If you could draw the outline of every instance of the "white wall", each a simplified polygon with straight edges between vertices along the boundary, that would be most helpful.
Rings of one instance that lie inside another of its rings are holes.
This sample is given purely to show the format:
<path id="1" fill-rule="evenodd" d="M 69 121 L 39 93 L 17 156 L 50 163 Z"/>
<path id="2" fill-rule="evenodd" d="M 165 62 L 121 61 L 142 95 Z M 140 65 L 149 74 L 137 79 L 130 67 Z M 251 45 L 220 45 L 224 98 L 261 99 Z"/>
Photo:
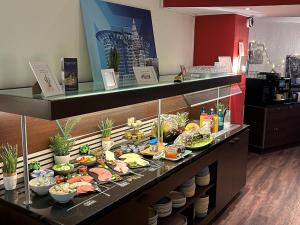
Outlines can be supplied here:
<path id="1" fill-rule="evenodd" d="M 79 76 L 80 81 L 88 81 L 92 79 L 91 74 L 85 36 L 82 23 L 79 0 L 28 0 L 24 1 L 16 0 L 0 0 L 0 89 L 7 88 L 29 86 L 33 84 L 35 80 L 28 65 L 28 60 L 38 60 L 47 62 L 50 66 L 54 74 L 60 79 L 60 57 L 77 57 L 79 61 Z M 178 73 L 180 63 L 189 66 L 193 64 L 194 24 L 194 17 L 192 16 L 175 13 L 168 10 L 160 8 L 160 0 L 114 0 L 114 2 L 151 10 L 157 51 L 158 57 L 160 61 L 160 70 L 161 74 Z"/>
<path id="2" fill-rule="evenodd" d="M 268 52 L 271 63 L 277 64 L 281 64 L 283 59 L 285 61 L 286 56 L 295 53 L 300 54 L 300 18 L 295 17 L 293 18 L 271 18 L 258 18 L 254 20 L 254 27 L 250 29 L 249 38 L 250 41 L 255 40 L 255 41 L 264 42 Z M 263 71 L 270 72 L 272 68 L 272 64 L 268 64 L 266 62 L 262 65 L 250 65 L 249 71 Z M 275 70 L 283 75 L 285 74 L 285 68 L 276 67 Z"/>

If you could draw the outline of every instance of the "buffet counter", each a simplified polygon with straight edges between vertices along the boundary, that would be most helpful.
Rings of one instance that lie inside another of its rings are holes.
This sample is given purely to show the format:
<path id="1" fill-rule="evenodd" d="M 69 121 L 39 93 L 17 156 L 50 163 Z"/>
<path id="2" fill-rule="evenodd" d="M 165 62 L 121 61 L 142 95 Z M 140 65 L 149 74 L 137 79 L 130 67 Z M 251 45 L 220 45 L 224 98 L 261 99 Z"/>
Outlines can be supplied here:
<path id="1" fill-rule="evenodd" d="M 211 200 L 209 214 L 205 219 L 196 221 L 195 224 L 206 224 L 212 219 L 227 205 L 246 183 L 246 171 L 248 147 L 248 126 L 244 125 L 231 130 L 227 131 L 216 137 L 211 145 L 200 151 L 196 151 L 186 158 L 177 162 L 173 162 L 164 160 L 149 160 L 151 166 L 144 168 L 134 170 L 135 175 L 129 176 L 121 182 L 105 185 L 99 185 L 99 189 L 97 193 L 77 197 L 69 203 L 65 204 L 61 204 L 55 203 L 49 195 L 42 197 L 32 194 L 32 203 L 29 207 L 24 205 L 24 186 L 20 182 L 16 191 L 5 191 L 1 185 L 0 190 L 0 223 L 13 225 L 22 223 L 24 225 L 42 224 L 61 225 L 102 224 L 147 225 L 148 207 L 152 205 L 171 191 L 177 188 L 181 183 L 195 175 L 201 169 L 208 166 L 211 168 L 212 179 L 209 192 Z M 176 212 L 176 209 L 170 217 L 159 220 L 159 224 L 162 224 Z M 191 214 L 187 221 L 195 220 Z M 189 210 L 189 205 L 180 211 Z M 186 203 L 192 205 L 192 198 Z"/>

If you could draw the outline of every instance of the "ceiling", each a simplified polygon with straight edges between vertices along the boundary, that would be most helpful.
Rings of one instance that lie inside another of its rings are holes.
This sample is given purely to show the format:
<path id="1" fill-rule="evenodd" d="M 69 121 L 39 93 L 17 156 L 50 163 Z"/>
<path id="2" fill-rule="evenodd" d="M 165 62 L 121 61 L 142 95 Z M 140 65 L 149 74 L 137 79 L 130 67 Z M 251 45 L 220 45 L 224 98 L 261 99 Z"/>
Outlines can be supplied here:
<path id="1" fill-rule="evenodd" d="M 184 13 L 194 15 L 196 16 L 201 15 L 205 15 L 228 14 L 232 14 L 232 13 L 241 15 L 245 16 L 264 17 L 300 17 L 300 5 L 279 5 L 277 6 L 269 6 L 237 7 L 182 7 L 170 8 L 170 9 Z"/>

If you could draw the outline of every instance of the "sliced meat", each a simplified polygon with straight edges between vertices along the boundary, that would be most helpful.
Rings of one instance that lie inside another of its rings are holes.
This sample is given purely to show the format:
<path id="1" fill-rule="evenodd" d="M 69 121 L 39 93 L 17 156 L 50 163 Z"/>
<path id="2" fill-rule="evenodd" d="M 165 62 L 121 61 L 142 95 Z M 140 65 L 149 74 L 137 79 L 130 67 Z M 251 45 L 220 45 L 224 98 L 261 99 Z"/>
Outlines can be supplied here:
<path id="1" fill-rule="evenodd" d="M 72 184 L 78 182 L 90 182 L 88 183 L 92 182 L 93 178 L 91 176 L 87 175 L 85 176 L 76 176 L 68 180 L 68 183 Z"/>
<path id="2" fill-rule="evenodd" d="M 78 186 L 77 189 L 77 195 L 86 193 L 91 192 L 92 192 L 96 189 L 92 186 L 90 185 L 86 185 L 82 186 Z"/>
<path id="3" fill-rule="evenodd" d="M 112 176 L 111 172 L 106 169 L 102 168 L 93 168 L 89 170 L 91 171 L 89 172 L 92 172 L 98 175 L 99 182 L 100 181 L 107 181 L 111 180 Z"/>
<path id="4" fill-rule="evenodd" d="M 127 166 L 128 165 L 124 162 L 119 160 L 117 160 L 116 159 L 115 164 L 114 170 L 123 174 L 124 174 L 128 173 L 129 169 Z"/>

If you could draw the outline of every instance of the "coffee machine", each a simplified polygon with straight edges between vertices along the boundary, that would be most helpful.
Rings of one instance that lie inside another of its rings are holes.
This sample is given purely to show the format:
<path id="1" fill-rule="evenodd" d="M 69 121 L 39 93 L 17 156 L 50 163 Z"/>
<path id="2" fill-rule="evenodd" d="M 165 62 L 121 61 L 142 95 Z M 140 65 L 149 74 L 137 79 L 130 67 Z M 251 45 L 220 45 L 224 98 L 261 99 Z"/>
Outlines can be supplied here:
<path id="1" fill-rule="evenodd" d="M 292 97 L 291 90 L 291 78 L 280 77 L 280 74 L 276 73 L 269 73 L 263 72 L 258 74 L 257 78 L 247 78 L 246 83 L 246 104 L 253 105 L 266 105 L 280 103 L 285 103 L 290 102 Z"/>

